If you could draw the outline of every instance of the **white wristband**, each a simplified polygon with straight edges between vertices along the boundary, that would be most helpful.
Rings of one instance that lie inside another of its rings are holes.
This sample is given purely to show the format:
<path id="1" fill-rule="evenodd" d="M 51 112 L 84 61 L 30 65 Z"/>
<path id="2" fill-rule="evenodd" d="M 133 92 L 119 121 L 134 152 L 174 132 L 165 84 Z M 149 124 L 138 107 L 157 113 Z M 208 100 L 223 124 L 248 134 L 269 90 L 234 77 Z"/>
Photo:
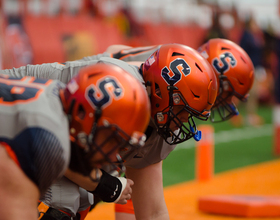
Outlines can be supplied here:
<path id="1" fill-rule="evenodd" d="M 122 194 L 122 193 L 126 187 L 127 183 L 127 179 L 123 177 L 117 177 L 120 181 L 122 185 L 122 189 L 120 195 L 119 193 L 119 197 L 114 201 L 114 203 L 118 202 L 118 201 L 120 198 Z"/>

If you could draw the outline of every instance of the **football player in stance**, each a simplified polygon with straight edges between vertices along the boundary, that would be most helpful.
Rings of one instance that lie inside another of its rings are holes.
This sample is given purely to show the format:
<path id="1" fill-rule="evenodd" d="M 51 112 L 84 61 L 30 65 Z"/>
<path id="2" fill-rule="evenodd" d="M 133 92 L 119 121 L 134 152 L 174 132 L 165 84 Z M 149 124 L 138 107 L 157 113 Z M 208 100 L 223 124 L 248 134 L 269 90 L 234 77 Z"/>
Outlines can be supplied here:
<path id="1" fill-rule="evenodd" d="M 65 174 L 69 173 L 75 177 L 78 182 L 80 178 L 91 179 L 92 183 L 98 185 L 102 178 L 97 168 L 101 168 L 105 164 L 115 164 L 120 158 L 118 153 L 122 150 L 124 155 L 129 155 L 130 151 L 137 151 L 144 142 L 145 136 L 144 132 L 148 124 L 150 116 L 150 104 L 144 87 L 133 77 L 119 67 L 107 64 L 96 64 L 83 69 L 65 85 L 57 80 L 45 79 L 28 76 L 16 78 L 0 74 L 0 122 L 0 212 L 1 220 L 11 220 L 20 219 L 33 220 L 38 219 L 37 207 L 39 198 L 44 195 L 49 186 Z M 114 191 L 114 196 L 118 197 L 125 188 L 126 181 L 119 178 L 117 183 L 120 189 Z M 48 209 L 45 215 L 50 214 L 54 210 Z M 127 192 L 129 198 L 131 192 Z"/>
<path id="2" fill-rule="evenodd" d="M 62 64 L 57 63 L 37 65 L 30 65 L 16 69 L 6 70 L 1 72 L 14 76 L 30 75 L 38 77 L 59 79 L 64 82 L 70 80 L 81 67 L 97 63 L 108 63 L 116 65 L 127 71 L 144 85 L 150 98 L 151 106 L 151 117 L 149 125 L 145 132 L 147 138 L 145 145 L 132 153 L 128 154 L 124 151 L 119 154 L 123 157 L 126 156 L 123 162 L 126 167 L 126 177 L 134 182 L 133 189 L 132 199 L 135 211 L 136 219 L 170 219 L 164 198 L 162 179 L 162 160 L 166 158 L 171 151 L 175 148 L 177 144 L 192 138 L 198 141 L 201 137 L 201 132 L 197 130 L 195 119 L 206 120 L 210 117 L 210 109 L 214 104 L 218 90 L 217 80 L 214 71 L 208 62 L 198 52 L 191 48 L 180 44 L 166 44 L 161 46 L 144 62 L 137 62 L 129 63 L 109 57 L 99 57 L 95 60 L 89 59 L 85 61 L 81 60 Z M 100 188 L 98 196 L 106 197 L 106 187 L 97 187 L 93 192 L 95 195 L 98 188 Z M 69 206 L 69 201 L 65 200 L 61 202 L 61 208 Z M 77 183 L 83 188 L 88 189 L 82 184 Z M 102 182 L 105 186 L 108 180 Z M 104 174 L 107 173 L 102 172 L 101 179 Z M 71 175 L 66 177 L 71 179 Z M 71 191 L 72 194 L 77 193 Z"/>
<path id="3" fill-rule="evenodd" d="M 254 67 L 251 60 L 246 52 L 237 44 L 229 40 L 225 39 L 215 38 L 216 39 L 211 39 L 200 47 L 198 51 L 202 56 L 206 58 L 213 68 L 217 78 L 219 90 L 214 106 L 212 107 L 210 116 L 211 122 L 219 122 L 227 120 L 234 116 L 239 114 L 238 110 L 233 102 L 233 98 L 237 98 L 241 101 L 247 101 L 249 96 L 249 92 L 253 84 L 254 78 Z M 153 53 L 160 48 L 160 45 L 133 48 L 125 45 L 110 45 L 103 54 L 95 55 L 83 58 L 82 60 L 88 60 L 95 59 L 100 56 L 105 56 L 112 57 L 126 61 L 144 61 Z M 131 200 L 125 205 L 116 204 L 115 207 L 117 220 L 126 219 L 136 219 L 133 215 L 134 212 Z"/>
<path id="4" fill-rule="evenodd" d="M 186 46 L 174 44 L 159 46 L 124 50 L 108 56 L 122 59 L 129 61 L 140 59 L 139 56 L 144 57 L 152 51 L 154 51 L 143 64 L 139 62 L 141 76 L 142 75 L 151 100 L 152 112 L 152 118 L 149 126 L 146 132 L 148 138 L 144 147 L 132 158 L 128 158 L 125 163 L 127 169 L 126 176 L 134 181 L 132 199 L 135 208 L 131 207 L 131 200 L 125 205 L 116 205 L 117 214 L 116 219 L 135 219 L 134 214 L 134 210 L 137 219 L 169 219 L 168 211 L 166 207 L 163 195 L 162 176 L 162 162 L 175 147 L 179 143 L 183 142 L 193 137 L 198 141 L 201 136 L 200 132 L 196 128 L 194 118 L 205 120 L 210 116 L 210 110 L 215 101 L 217 90 L 217 84 L 215 75 L 209 63 L 205 60 L 194 50 Z M 83 60 L 89 60 L 94 57 L 88 57 Z"/>

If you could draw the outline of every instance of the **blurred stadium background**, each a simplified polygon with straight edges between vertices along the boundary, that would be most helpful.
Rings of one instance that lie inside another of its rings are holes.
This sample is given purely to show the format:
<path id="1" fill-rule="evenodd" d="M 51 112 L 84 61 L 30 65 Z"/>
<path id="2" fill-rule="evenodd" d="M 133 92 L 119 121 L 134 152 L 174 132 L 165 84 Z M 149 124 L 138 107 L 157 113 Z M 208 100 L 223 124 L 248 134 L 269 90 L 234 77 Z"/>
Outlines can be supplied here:
<path id="1" fill-rule="evenodd" d="M 275 0 L 1 0 L 0 5 L 0 69 L 17 67 L 29 64 L 37 64 L 53 62 L 64 62 L 103 52 L 111 44 L 123 44 L 133 46 L 142 46 L 169 43 L 181 43 L 197 49 L 200 45 L 209 39 L 217 37 L 226 38 L 240 44 L 245 32 L 250 33 L 255 41 L 251 48 L 243 48 L 254 54 L 259 54 L 254 63 L 256 68 L 256 79 L 248 103 L 238 103 L 241 114 L 226 122 L 212 125 L 215 131 L 214 173 L 218 173 L 250 165 L 279 159 L 280 152 L 276 152 L 276 140 L 280 135 L 280 128 L 278 135 L 275 135 L 280 123 L 278 117 L 273 117 L 273 111 L 277 112 L 280 101 L 280 97 L 277 93 L 280 68 L 280 0 Z M 196 157 L 195 148 L 196 144 L 192 141 L 188 141 L 177 147 L 164 162 L 164 185 L 167 186 L 195 179 L 195 169 Z M 280 115 L 279 109 L 276 115 Z"/>

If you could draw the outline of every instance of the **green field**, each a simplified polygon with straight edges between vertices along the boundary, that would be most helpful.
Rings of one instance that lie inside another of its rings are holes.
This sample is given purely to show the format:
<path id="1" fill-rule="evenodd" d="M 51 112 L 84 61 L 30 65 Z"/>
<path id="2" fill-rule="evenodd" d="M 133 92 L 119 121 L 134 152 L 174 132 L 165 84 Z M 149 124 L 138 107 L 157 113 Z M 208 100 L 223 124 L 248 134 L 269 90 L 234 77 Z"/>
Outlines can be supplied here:
<path id="1" fill-rule="evenodd" d="M 214 155 L 215 160 L 214 171 L 217 173 L 245 166 L 275 159 L 276 157 L 273 153 L 273 136 L 272 113 L 272 108 L 268 106 L 261 106 L 258 110 L 258 114 L 263 117 L 265 122 L 264 125 L 257 127 L 243 125 L 238 127 L 234 127 L 231 122 L 214 123 L 215 137 L 215 146 Z M 163 180 L 164 186 L 166 186 L 194 179 L 195 177 L 195 147 L 196 143 L 192 140 L 178 145 L 174 151 L 163 161 Z M 246 112 L 243 105 L 239 107 L 241 115 L 245 118 Z M 203 123 L 210 124 L 210 122 L 201 122 Z"/>

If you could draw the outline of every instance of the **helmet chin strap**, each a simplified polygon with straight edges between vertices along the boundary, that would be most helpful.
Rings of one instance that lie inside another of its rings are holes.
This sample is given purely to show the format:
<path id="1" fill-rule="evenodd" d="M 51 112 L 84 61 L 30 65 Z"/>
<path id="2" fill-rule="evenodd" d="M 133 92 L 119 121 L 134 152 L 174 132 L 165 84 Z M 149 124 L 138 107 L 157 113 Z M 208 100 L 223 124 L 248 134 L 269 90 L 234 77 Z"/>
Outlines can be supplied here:
<path id="1" fill-rule="evenodd" d="M 87 142 L 88 146 L 92 145 L 93 144 L 92 141 L 95 135 L 97 129 L 97 125 L 100 118 L 102 114 L 102 109 L 100 107 L 96 107 L 98 108 L 96 109 L 94 115 L 95 119 L 93 124 L 92 127 L 90 134 L 88 135 Z"/>
<path id="2" fill-rule="evenodd" d="M 97 182 L 99 181 L 100 177 L 99 169 L 95 168 L 90 168 L 91 166 L 89 162 L 90 161 L 85 161 L 85 154 L 89 153 L 91 149 L 90 148 L 90 147 L 93 143 L 93 139 L 97 129 L 97 124 L 102 114 L 102 110 L 98 107 L 95 112 L 95 118 L 90 134 L 88 135 L 83 132 L 80 132 L 77 136 L 78 141 L 83 144 L 83 150 L 80 146 L 76 145 L 75 147 L 71 147 L 72 151 L 71 154 L 76 155 L 75 157 L 72 156 L 71 159 L 70 165 L 73 171 L 79 172 L 86 176 L 88 176 L 92 181 Z M 96 176 L 95 180 L 90 174 L 90 169 L 91 171 L 95 170 Z M 75 160 L 79 155 L 81 156 L 80 160 L 84 160 L 84 162 L 83 163 L 79 163 Z M 78 143 L 73 143 L 74 144 L 73 146 Z M 74 153 L 73 150 L 77 150 Z"/>
<path id="3" fill-rule="evenodd" d="M 178 90 L 178 87 L 177 87 L 172 84 L 173 85 L 167 86 L 167 88 L 169 91 L 169 106 L 172 107 L 173 107 L 173 95 L 174 91 L 173 93 L 174 90 Z M 193 134 L 194 134 L 193 138 L 197 141 L 200 141 L 201 139 L 201 131 L 197 130 L 195 133 L 195 129 L 191 126 L 190 125 L 190 129 Z M 172 139 L 174 138 L 173 136 Z M 167 127 L 169 127 L 168 125 Z M 170 122 L 169 123 L 170 125 Z"/>
<path id="4" fill-rule="evenodd" d="M 172 106 L 173 108 L 173 92 L 174 90 L 178 90 L 178 87 L 177 87 L 172 84 L 172 85 L 167 86 L 167 90 L 169 91 L 169 106 Z"/>
<path id="5" fill-rule="evenodd" d="M 88 146 L 90 146 L 93 144 L 93 140 L 97 129 L 97 125 L 100 118 L 102 114 L 102 109 L 99 107 L 98 106 L 94 114 L 95 118 L 90 134 L 88 135 L 87 142 Z M 119 173 L 124 173 L 125 171 L 125 167 L 123 163 L 123 161 L 119 154 L 116 155 L 117 159 L 117 163 L 119 163 L 119 166 L 118 166 L 114 163 L 112 163 L 114 169 L 118 170 Z M 101 178 L 101 174 L 100 169 L 96 168 L 93 168 L 94 171 L 95 169 L 95 178 L 93 178 L 90 174 L 89 177 L 93 182 L 99 182 L 100 178 Z M 106 157 L 105 154 L 104 157 Z"/>
<path id="6" fill-rule="evenodd" d="M 173 92 L 174 90 L 178 90 L 178 88 L 176 86 L 172 85 L 168 86 L 167 88 L 169 91 L 169 106 L 173 106 Z M 190 128 L 190 129 L 193 134 L 194 132 L 194 137 L 193 135 L 194 140 L 199 141 L 201 140 L 201 131 L 197 130 L 197 131 L 196 133 L 194 129 L 191 125 Z"/>
<path id="7" fill-rule="evenodd" d="M 172 108 L 173 110 L 173 92 L 174 90 L 178 90 L 178 87 L 177 87 L 172 84 L 172 85 L 167 86 L 167 90 L 169 91 L 169 108 Z M 167 125 L 167 128 L 169 128 L 171 121 L 169 121 Z"/>

